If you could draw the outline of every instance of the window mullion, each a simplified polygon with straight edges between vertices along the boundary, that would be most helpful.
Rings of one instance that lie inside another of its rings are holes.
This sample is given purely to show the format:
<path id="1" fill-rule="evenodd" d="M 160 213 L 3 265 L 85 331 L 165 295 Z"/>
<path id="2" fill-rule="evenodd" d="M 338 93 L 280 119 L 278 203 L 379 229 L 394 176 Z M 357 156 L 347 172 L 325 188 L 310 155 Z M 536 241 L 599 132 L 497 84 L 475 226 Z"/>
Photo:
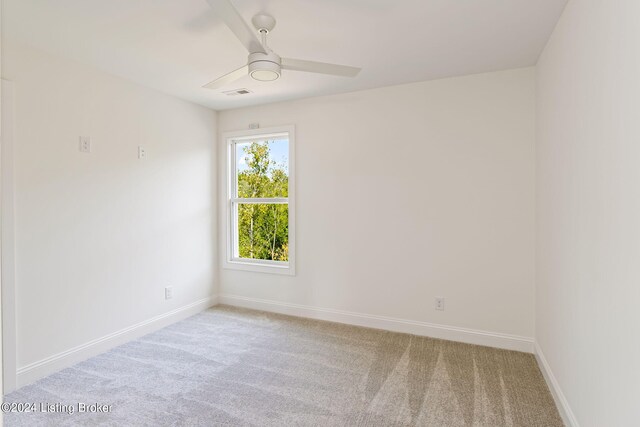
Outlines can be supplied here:
<path id="1" fill-rule="evenodd" d="M 288 198 L 232 198 L 231 201 L 232 203 L 247 204 L 288 204 Z"/>

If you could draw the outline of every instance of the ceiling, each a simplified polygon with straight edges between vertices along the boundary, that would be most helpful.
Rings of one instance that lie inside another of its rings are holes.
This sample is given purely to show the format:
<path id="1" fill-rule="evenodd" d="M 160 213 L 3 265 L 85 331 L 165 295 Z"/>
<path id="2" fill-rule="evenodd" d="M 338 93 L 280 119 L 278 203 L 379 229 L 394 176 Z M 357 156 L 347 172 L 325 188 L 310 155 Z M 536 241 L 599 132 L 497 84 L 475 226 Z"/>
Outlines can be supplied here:
<path id="1" fill-rule="evenodd" d="M 274 82 L 257 82 L 245 77 L 220 90 L 202 89 L 202 85 L 245 64 L 247 52 L 229 29 L 213 14 L 205 0 L 3 0 L 3 35 L 49 52 L 73 59 L 172 95 L 218 110 L 299 98 L 534 65 L 564 7 L 565 0 L 231 0 L 248 23 L 257 12 L 265 12 L 277 18 L 277 25 L 269 36 L 269 46 L 281 56 L 363 67 L 361 73 L 353 79 L 284 70 L 281 78 Z M 230 97 L 220 92 L 247 87 L 252 94 Z"/>

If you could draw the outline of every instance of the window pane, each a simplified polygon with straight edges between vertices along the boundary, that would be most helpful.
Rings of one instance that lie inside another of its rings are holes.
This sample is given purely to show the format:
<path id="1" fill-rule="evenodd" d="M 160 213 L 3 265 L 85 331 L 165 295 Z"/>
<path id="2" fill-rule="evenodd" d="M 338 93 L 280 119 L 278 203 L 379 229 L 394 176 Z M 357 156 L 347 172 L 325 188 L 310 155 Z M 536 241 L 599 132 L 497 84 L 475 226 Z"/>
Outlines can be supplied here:
<path id="1" fill-rule="evenodd" d="M 237 189 L 237 198 L 245 198 L 288 197 L 288 181 L 289 169 L 288 138 L 280 137 L 275 139 L 236 143 L 235 147 L 236 151 Z"/>
<path id="2" fill-rule="evenodd" d="M 238 245 L 237 252 L 240 258 L 280 261 L 288 261 L 289 232 L 288 227 L 288 204 L 245 204 L 239 203 L 237 207 L 237 215 Z"/>

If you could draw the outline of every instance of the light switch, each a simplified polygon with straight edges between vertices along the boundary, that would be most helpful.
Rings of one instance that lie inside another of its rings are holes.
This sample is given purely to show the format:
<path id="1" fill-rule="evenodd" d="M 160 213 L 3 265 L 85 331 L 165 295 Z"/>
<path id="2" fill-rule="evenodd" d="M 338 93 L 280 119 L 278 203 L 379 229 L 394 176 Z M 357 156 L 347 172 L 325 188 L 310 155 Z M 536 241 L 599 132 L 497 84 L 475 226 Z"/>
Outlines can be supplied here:
<path id="1" fill-rule="evenodd" d="M 79 136 L 79 150 L 80 152 L 89 153 L 91 152 L 91 141 L 90 137 L 83 136 Z"/>

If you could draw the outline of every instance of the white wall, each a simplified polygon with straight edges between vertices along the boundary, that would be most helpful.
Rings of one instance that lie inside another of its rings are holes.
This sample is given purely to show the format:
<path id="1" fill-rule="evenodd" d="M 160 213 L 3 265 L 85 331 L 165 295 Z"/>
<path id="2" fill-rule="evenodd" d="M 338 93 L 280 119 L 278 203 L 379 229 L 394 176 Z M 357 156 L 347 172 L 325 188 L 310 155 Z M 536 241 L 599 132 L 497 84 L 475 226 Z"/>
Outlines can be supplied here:
<path id="1" fill-rule="evenodd" d="M 15 83 L 15 153 L 17 357 L 18 369 L 82 344 L 206 298 L 214 293 L 215 265 L 215 159 L 216 113 L 73 62 L 3 40 L 2 76 Z M 89 155 L 78 151 L 79 135 L 92 137 L 92 151 Z M 148 151 L 146 160 L 137 160 L 137 145 L 144 145 Z M 163 288 L 168 285 L 174 286 L 174 299 L 165 301 Z"/>
<path id="2" fill-rule="evenodd" d="M 219 112 L 219 131 L 245 130 L 250 123 L 259 122 L 262 127 L 289 124 L 296 125 L 297 217 L 297 276 L 293 277 L 228 270 L 220 270 L 222 301 L 275 309 L 285 304 L 339 310 L 529 337 L 533 337 L 534 213 L 534 70 L 530 68 L 391 87 L 332 96 Z M 225 202 L 225 140 L 219 140 L 221 210 Z M 435 296 L 446 297 L 446 311 L 434 311 Z M 221 218 L 219 236 L 225 236 L 225 221 Z M 265 305 L 245 298 L 275 301 Z M 219 249 L 224 251 L 224 242 L 221 238 Z"/>
<path id="3" fill-rule="evenodd" d="M 640 54 L 640 3 L 636 0 L 601 1 L 592 0 L 570 1 L 539 63 L 537 73 L 538 88 L 537 195 L 538 236 L 537 257 L 536 339 L 567 402 L 580 426 L 640 426 Z"/>

